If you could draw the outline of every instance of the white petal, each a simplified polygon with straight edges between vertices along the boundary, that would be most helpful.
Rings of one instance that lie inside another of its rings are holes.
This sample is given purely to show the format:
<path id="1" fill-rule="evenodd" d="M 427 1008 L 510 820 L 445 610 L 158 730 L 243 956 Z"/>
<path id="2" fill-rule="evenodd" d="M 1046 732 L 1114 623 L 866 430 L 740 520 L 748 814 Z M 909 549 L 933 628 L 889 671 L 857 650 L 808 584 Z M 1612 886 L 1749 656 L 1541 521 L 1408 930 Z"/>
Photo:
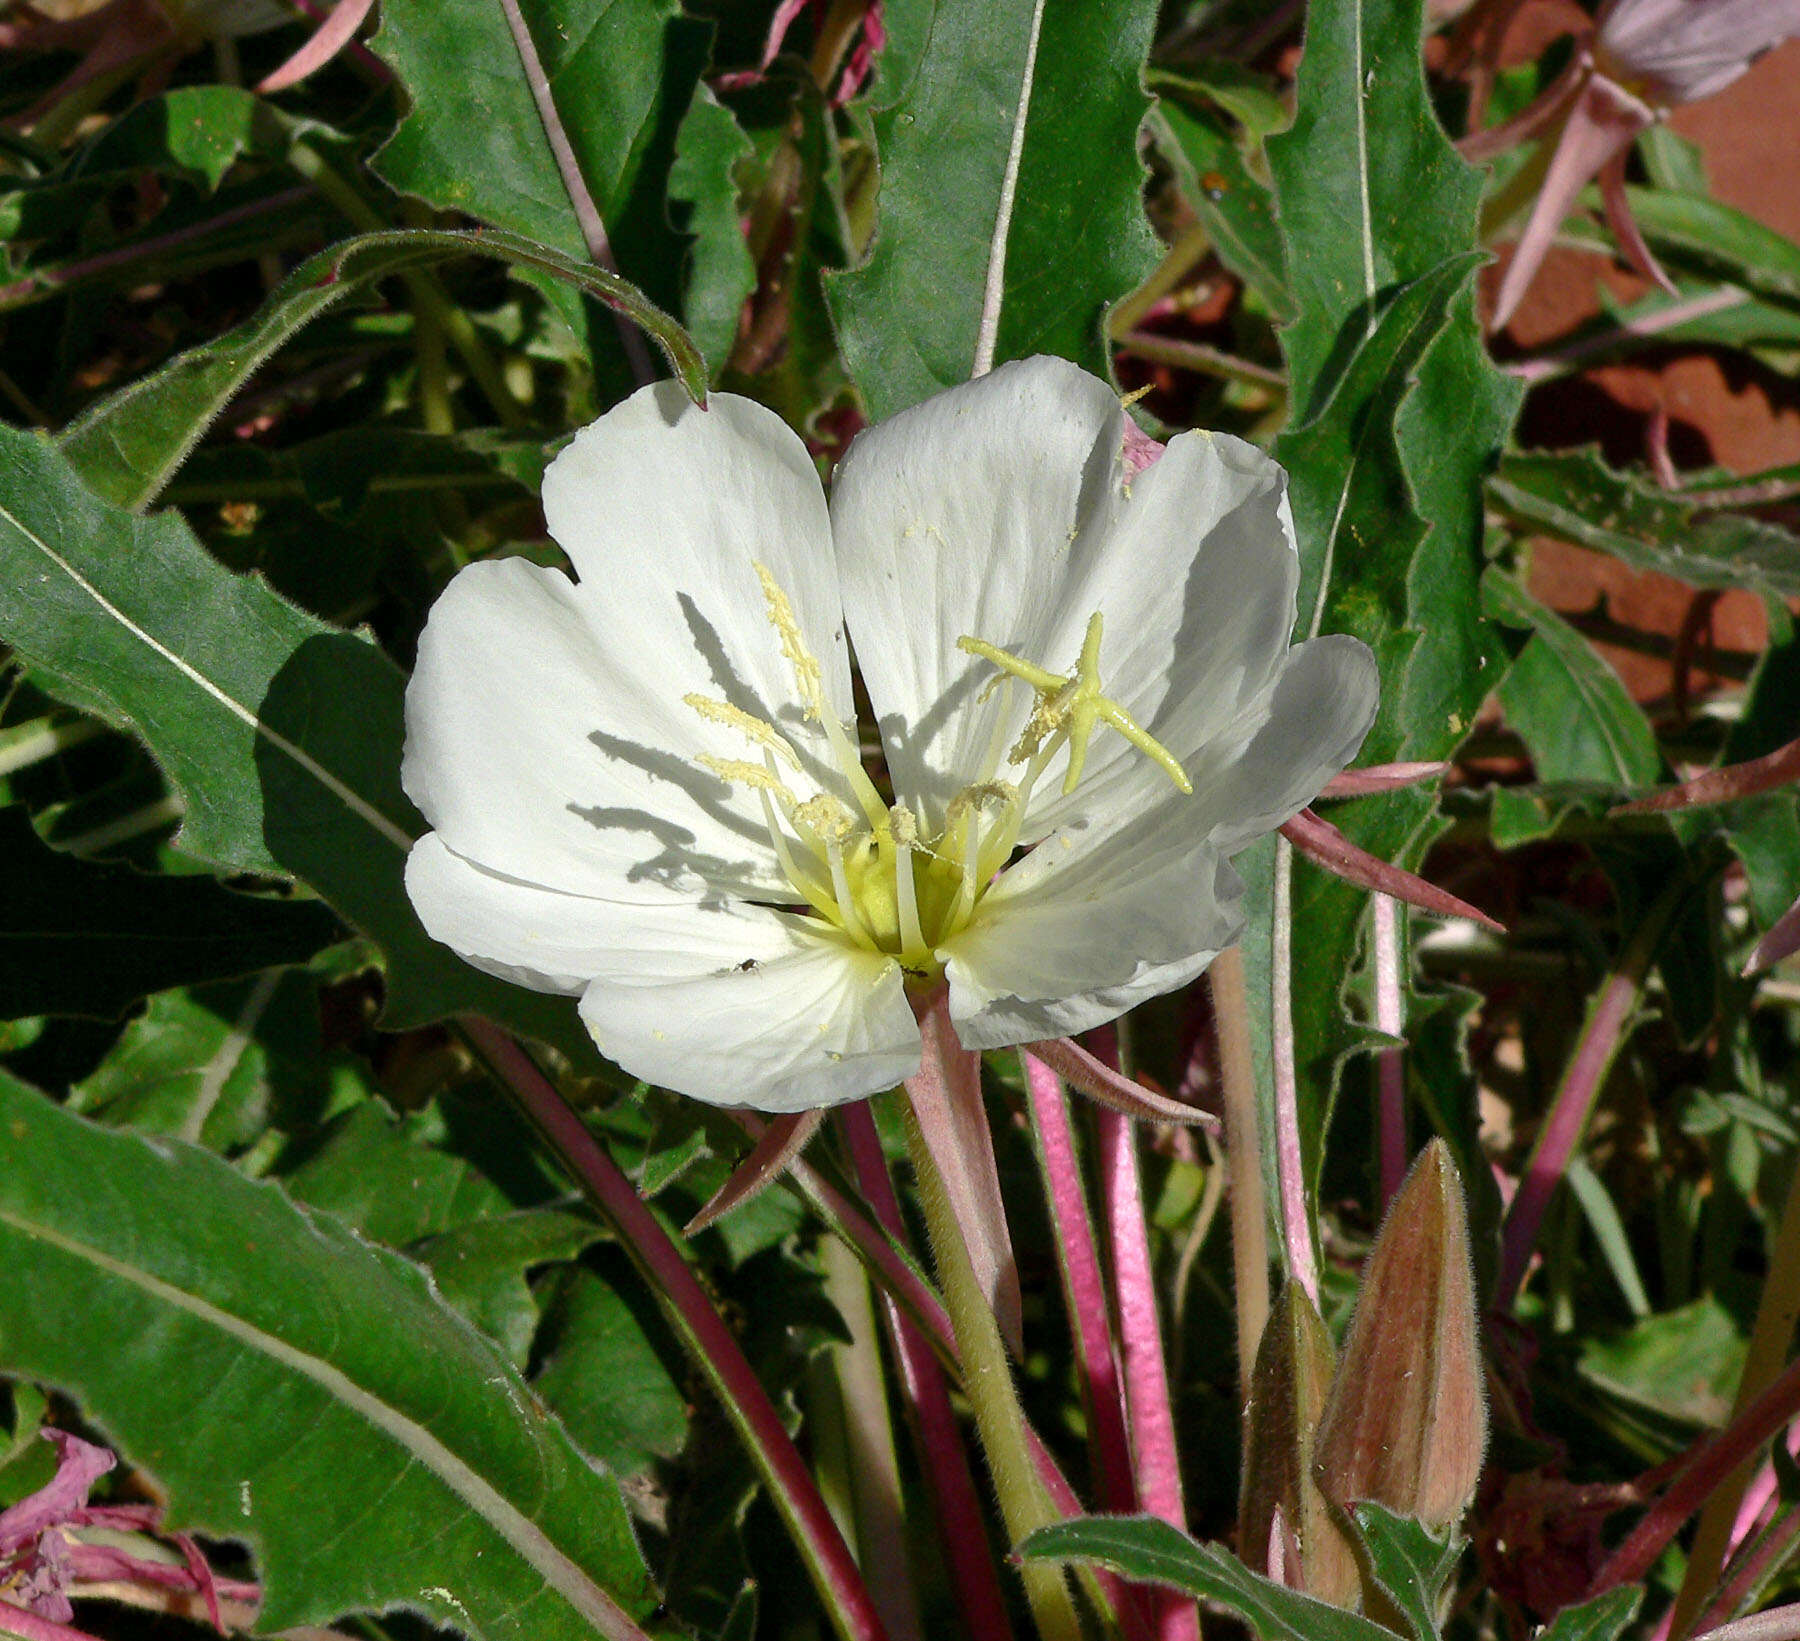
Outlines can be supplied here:
<path id="1" fill-rule="evenodd" d="M 1183 763 L 1238 720 L 1247 705 L 1267 688 L 1285 660 L 1294 617 L 1299 564 L 1282 468 L 1259 449 L 1231 436 L 1191 431 L 1172 440 L 1163 456 L 1093 516 L 1087 534 L 1093 540 L 1084 578 L 1061 592 L 1061 630 L 1049 641 L 1062 666 L 1077 654 L 1085 625 L 1094 611 L 1102 612 L 1101 686 Z M 1067 798 L 1061 794 L 1061 763 L 1053 764 L 1035 793 L 1028 835 L 1038 835 L 1077 816 L 1102 814 L 1113 805 L 1115 788 L 1168 782 L 1125 738 L 1102 726 L 1095 734 L 1080 785 Z"/>
<path id="2" fill-rule="evenodd" d="M 727 898 L 692 903 L 669 898 L 660 907 L 570 894 L 493 872 L 455 853 L 439 833 L 429 833 L 415 844 L 406 862 L 406 890 L 427 932 L 481 970 L 539 991 L 578 995 L 597 975 L 644 979 L 685 978 L 784 955 L 792 939 L 778 913 Z"/>
<path id="3" fill-rule="evenodd" d="M 892 1087 L 919 1069 L 921 1041 L 896 963 L 831 942 L 795 934 L 786 952 L 743 968 L 657 983 L 598 980 L 583 994 L 580 1010 L 601 1052 L 637 1077 L 708 1102 L 783 1113 L 836 1104 Z"/>
<path id="4" fill-rule="evenodd" d="M 950 1012 L 959 1040 L 970 1049 L 988 1049 L 1070 1034 L 1108 1021 L 1136 1003 L 1187 983 L 1242 933 L 1241 886 L 1233 872 L 1203 843 L 1171 856 L 1152 847 L 1146 869 L 1138 848 L 1085 850 L 1080 859 L 1009 896 L 1005 879 L 984 901 L 982 915 L 943 949 L 950 986 Z M 1058 849 L 1062 840 L 1054 838 L 1037 852 Z"/>
<path id="5" fill-rule="evenodd" d="M 791 601 L 806 643 L 822 667 L 826 696 L 842 720 L 853 711 L 827 508 L 817 472 L 801 440 L 771 411 L 747 399 L 719 392 L 701 411 L 670 381 L 644 388 L 577 435 L 546 472 L 542 496 L 547 524 L 577 570 L 590 616 L 619 668 L 674 703 L 688 690 L 725 699 L 760 718 L 775 719 L 792 741 L 820 750 L 818 729 L 801 722 L 793 671 L 782 651 L 754 565 L 764 564 Z"/>
<path id="6" fill-rule="evenodd" d="M 657 899 L 671 892 L 770 892 L 783 884 L 755 795 L 732 789 L 692 760 L 698 751 L 743 758 L 743 740 L 682 704 L 680 678 L 632 671 L 587 593 L 560 572 L 513 559 L 470 566 L 458 574 L 431 610 L 407 693 L 407 736 L 402 775 L 406 790 L 452 850 L 501 874 L 577 894 Z"/>
<path id="7" fill-rule="evenodd" d="M 1275 683 L 1190 766 L 1197 788 L 1191 797 L 1152 787 L 1146 774 L 1142 805 L 1075 823 L 1042 842 L 990 890 L 971 925 L 942 948 L 951 982 L 951 1016 L 966 1047 L 987 1048 L 1080 1030 L 1113 1017 L 1138 1001 L 1186 983 L 1241 932 L 1237 880 L 1221 860 L 1300 810 L 1353 756 L 1374 717 L 1379 683 L 1372 654 L 1355 639 L 1328 636 L 1294 648 Z"/>
<path id="8" fill-rule="evenodd" d="M 954 792 L 977 778 L 1004 694 L 976 702 L 994 668 L 956 649 L 957 638 L 972 634 L 1052 668 L 1064 662 L 1039 654 L 1067 573 L 1063 564 L 1096 495 L 1111 488 L 1122 439 L 1123 414 L 1109 386 L 1064 360 L 1036 358 L 1010 364 L 917 405 L 859 435 L 836 470 L 831 505 L 843 601 L 897 790 L 936 817 Z M 1013 716 L 1022 718 L 1023 694 L 1014 689 Z"/>
<path id="9" fill-rule="evenodd" d="M 981 637 L 1055 673 L 1073 670 L 1090 616 L 1102 615 L 1101 687 L 1179 758 L 1236 717 L 1279 666 L 1292 624 L 1298 564 L 1281 467 L 1244 441 L 1205 433 L 1180 435 L 1156 464 L 1126 481 L 1123 414 L 1107 385 L 1058 360 L 1029 360 L 938 397 L 859 437 L 838 473 L 832 503 L 846 610 L 901 794 L 935 805 L 984 774 L 990 746 L 1009 750 L 1032 703 L 1023 685 L 980 699 L 997 670 L 954 648 L 963 634 Z M 1060 793 L 1067 755 L 1052 759 L 1036 788 L 1028 836 L 1105 809 L 1113 780 L 1145 764 L 1143 755 L 1104 726 L 1093 736 L 1081 785 L 1067 798 Z M 896 719 L 924 728 L 910 738 L 896 733 Z"/>
<path id="10" fill-rule="evenodd" d="M 1242 750 L 1210 780 L 1207 800 L 1209 832 L 1216 846 L 1228 855 L 1283 823 L 1304 807 L 1355 756 L 1374 719 L 1379 699 L 1379 675 L 1372 652 L 1357 639 L 1333 634 L 1294 647 L 1267 701 L 1267 714 Z"/>
<path id="11" fill-rule="evenodd" d="M 897 964 L 814 935 L 790 917 L 739 902 L 651 906 L 567 895 L 500 876 L 456 856 L 435 833 L 417 842 L 407 861 L 407 889 L 428 932 L 481 970 L 538 990 L 582 995 L 580 1010 L 600 1050 L 630 1074 L 712 1103 L 788 1111 L 832 1104 L 891 1087 L 918 1069 L 921 1042 Z"/>

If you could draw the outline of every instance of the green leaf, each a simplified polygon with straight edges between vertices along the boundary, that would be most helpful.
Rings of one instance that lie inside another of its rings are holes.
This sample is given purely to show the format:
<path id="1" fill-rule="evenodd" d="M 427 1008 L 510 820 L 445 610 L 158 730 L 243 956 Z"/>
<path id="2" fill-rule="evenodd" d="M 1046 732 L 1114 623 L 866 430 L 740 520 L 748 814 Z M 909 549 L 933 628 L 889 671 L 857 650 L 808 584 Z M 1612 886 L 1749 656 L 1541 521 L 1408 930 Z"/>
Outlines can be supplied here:
<path id="1" fill-rule="evenodd" d="M 1178 94 L 1195 89 L 1171 76 L 1157 76 L 1153 83 L 1162 92 L 1150 117 L 1149 129 L 1173 170 L 1181 193 L 1203 222 L 1222 262 L 1257 292 L 1278 317 L 1285 319 L 1291 311 L 1282 238 L 1276 221 L 1271 191 L 1250 172 L 1232 139 L 1214 118 L 1177 100 Z"/>
<path id="2" fill-rule="evenodd" d="M 136 380 L 84 414 L 63 433 L 60 442 L 92 490 L 121 505 L 142 509 L 158 494 L 224 406 L 256 369 L 308 322 L 374 281 L 457 256 L 487 255 L 552 276 L 607 301 L 656 340 L 692 398 L 705 402 L 706 364 L 682 328 L 628 283 L 593 266 L 511 233 L 397 230 L 354 237 L 312 257 L 297 267 L 252 318 L 220 338 L 181 355 L 157 371 Z"/>
<path id="3" fill-rule="evenodd" d="M 420 822 L 399 787 L 404 681 L 374 644 L 317 622 L 252 578 L 234 576 L 206 555 L 177 514 L 143 518 L 92 496 L 55 446 L 31 434 L 0 429 L 0 636 L 43 671 L 43 683 L 65 701 L 139 732 L 186 806 L 179 846 L 222 870 L 298 877 L 316 889 L 345 919 L 380 943 L 389 963 L 388 1021 L 398 1027 L 470 1008 L 596 1063 L 568 1000 L 541 997 L 480 975 L 426 936 L 403 890 L 402 864 Z"/>
<path id="4" fill-rule="evenodd" d="M 1630 1630 L 1643 1598 L 1643 1588 L 1637 1584 L 1613 1588 L 1590 1601 L 1561 1610 L 1549 1624 L 1538 1632 L 1535 1641 L 1618 1641 Z"/>
<path id="5" fill-rule="evenodd" d="M 751 153 L 753 146 L 734 116 L 702 82 L 677 135 L 675 160 L 669 176 L 670 203 L 682 209 L 677 222 L 693 236 L 682 281 L 681 309 L 694 340 L 716 378 L 736 340 L 741 311 L 756 282 L 756 271 L 742 226 L 735 167 Z"/>
<path id="6" fill-rule="evenodd" d="M 1515 626 L 1529 626 L 1534 632 L 1498 689 L 1507 721 L 1527 743 L 1539 780 L 1547 782 L 1590 783 L 1616 790 L 1630 790 L 1655 782 L 1662 765 L 1650 724 L 1615 672 L 1568 622 L 1532 597 L 1512 578 L 1493 568 L 1483 580 L 1484 597 L 1493 615 Z"/>
<path id="7" fill-rule="evenodd" d="M 1368 326 L 1379 294 L 1421 276 L 1448 257 L 1478 244 L 1475 226 L 1482 188 L 1481 174 L 1457 155 L 1439 125 L 1425 89 L 1421 57 L 1422 16 L 1419 0 L 1331 0 L 1309 7 L 1293 125 L 1267 141 L 1297 318 L 1283 334 L 1296 406 L 1310 407 L 1336 351 Z"/>
<path id="8" fill-rule="evenodd" d="M 322 1120 L 336 1083 L 354 1076 L 346 1067 L 327 1065 L 320 1051 L 317 994 L 310 975 L 273 971 L 253 981 L 159 994 L 132 1020 L 101 1064 L 71 1089 L 68 1108 L 109 1125 L 178 1138 L 228 1152 L 252 1145 L 273 1125 L 286 1131 Z"/>
<path id="9" fill-rule="evenodd" d="M 533 1267 L 573 1259 L 603 1234 L 595 1222 L 555 1208 L 531 1208 L 470 1222 L 414 1245 L 408 1252 L 431 1272 L 444 1299 L 501 1346 L 515 1366 L 525 1367 L 539 1323 L 539 1308 L 524 1274 Z M 607 1456 L 592 1446 L 573 1420 L 565 1418 L 576 1441 L 588 1451 Z"/>
<path id="10" fill-rule="evenodd" d="M 1019 1553 L 1032 1560 L 1097 1562 L 1130 1579 L 1172 1586 L 1200 1599 L 1218 1602 L 1239 1615 L 1263 1641 L 1393 1641 L 1392 1633 L 1360 1615 L 1335 1608 L 1251 1572 L 1218 1545 L 1197 1543 L 1170 1524 L 1152 1516 L 1083 1518 L 1060 1523 L 1032 1534 L 1019 1547 Z"/>
<path id="11" fill-rule="evenodd" d="M 1800 245 L 1746 213 L 1699 194 L 1633 187 L 1626 190 L 1634 218 L 1653 248 L 1672 253 L 1679 260 L 1741 284 L 1758 293 L 1790 301 L 1800 300 Z"/>
<path id="12" fill-rule="evenodd" d="M 441 1303 L 417 1268 L 358 1239 L 326 1216 L 300 1211 L 274 1185 L 249 1183 L 211 1153 L 96 1128 L 0 1073 L 0 1259 L 14 1279 L 0 1286 L 0 1357 L 7 1367 L 60 1387 L 167 1491 L 171 1526 L 251 1543 L 266 1592 L 258 1622 L 271 1630 L 327 1622 L 349 1612 L 408 1608 L 484 1641 L 630 1636 L 655 1599 L 615 1483 L 581 1455 L 504 1359 Z"/>
<path id="13" fill-rule="evenodd" d="M 1417 1641 L 1439 1641 L 1438 1615 L 1445 1590 L 1466 1545 L 1454 1532 L 1440 1540 L 1418 1521 L 1396 1514 L 1375 1503 L 1362 1502 L 1352 1508 L 1368 1555 L 1370 1574 L 1409 1625 Z"/>
<path id="14" fill-rule="evenodd" d="M 156 877 L 128 867 L 89 862 L 51 849 L 39 839 L 22 805 L 0 809 L 0 1018 L 14 1019 L 33 1014 L 76 1014 L 112 1020 L 149 993 L 304 962 L 343 935 L 337 919 L 319 902 L 235 893 L 209 877 Z"/>
<path id="15" fill-rule="evenodd" d="M 625 1479 L 646 1472 L 656 1460 L 671 1459 L 681 1452 L 689 1431 L 689 1400 L 653 1341 L 663 1330 L 647 1328 L 621 1290 L 579 1266 L 566 1274 L 544 1327 L 545 1364 L 533 1387 L 561 1417 L 575 1441 Z"/>
<path id="16" fill-rule="evenodd" d="M 376 158 L 373 167 L 391 185 L 446 210 L 462 212 L 585 261 L 589 251 L 532 97 L 504 11 L 490 0 L 387 0 L 372 48 L 388 61 L 411 96 L 411 110 Z M 698 82 L 711 29 L 683 17 L 676 0 L 520 0 L 574 156 L 603 223 L 619 270 L 671 310 L 678 292 L 684 245 L 670 225 L 666 202 L 677 133 Z"/>
<path id="17" fill-rule="evenodd" d="M 1317 0 L 1309 7 L 1293 127 L 1266 143 L 1295 321 L 1282 331 L 1297 426 L 1277 448 L 1289 468 L 1304 570 L 1300 634 L 1348 629 L 1377 641 L 1384 702 L 1360 760 L 1444 758 L 1466 735 L 1499 667 L 1478 599 L 1482 554 L 1481 484 L 1509 429 L 1522 390 L 1492 368 L 1475 318 L 1468 256 L 1479 249 L 1480 174 L 1460 159 L 1438 124 L 1423 77 L 1421 0 Z M 1306 953 L 1293 967 L 1292 1000 L 1302 1143 L 1309 1185 L 1316 1182 L 1342 1061 L 1373 1043 L 1345 1014 L 1345 985 L 1359 963 L 1366 896 L 1304 864 L 1284 867 L 1272 845 L 1239 858 L 1252 891 L 1245 953 L 1251 985 L 1265 991 L 1279 950 Z M 1432 794 L 1417 790 L 1335 807 L 1331 818 L 1364 850 L 1415 869 L 1435 826 Z M 1277 929 L 1270 899 L 1284 871 L 1292 884 L 1292 920 Z M 1270 1036 L 1260 1024 L 1255 1043 L 1264 1102 L 1269 1099 Z"/>
<path id="18" fill-rule="evenodd" d="M 1077 6 L 1036 0 L 937 0 L 915 69 L 876 110 L 875 127 L 881 178 L 875 241 L 863 266 L 829 280 L 828 291 L 847 364 L 874 420 L 969 378 L 985 345 L 996 362 L 1042 353 L 1064 355 L 1103 377 L 1108 371 L 1101 325 L 1108 306 L 1143 280 L 1155 260 L 1155 244 L 1142 209 L 1143 173 L 1136 136 L 1147 108 L 1141 77 L 1157 10 L 1148 0 L 1092 0 Z"/>
<path id="19" fill-rule="evenodd" d="M 1695 496 L 1667 491 L 1639 477 L 1614 471 L 1592 447 L 1575 451 L 1509 453 L 1489 482 L 1489 499 L 1516 524 L 1619 559 L 1634 568 L 1659 572 L 1701 588 L 1742 588 L 1785 599 L 1800 596 L 1800 538 L 1777 525 L 1704 506 L 1704 491 Z"/>

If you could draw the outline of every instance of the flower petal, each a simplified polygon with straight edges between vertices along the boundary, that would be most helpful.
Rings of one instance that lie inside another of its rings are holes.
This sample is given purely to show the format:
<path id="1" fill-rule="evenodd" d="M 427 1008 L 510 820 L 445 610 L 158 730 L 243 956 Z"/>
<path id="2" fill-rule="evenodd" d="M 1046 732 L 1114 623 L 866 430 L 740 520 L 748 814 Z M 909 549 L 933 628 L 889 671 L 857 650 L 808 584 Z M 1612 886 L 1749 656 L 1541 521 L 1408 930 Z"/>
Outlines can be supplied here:
<path id="1" fill-rule="evenodd" d="M 470 566 L 455 578 L 431 611 L 408 690 L 403 785 L 450 848 L 500 874 L 574 893 L 621 899 L 722 891 L 765 894 L 783 883 L 755 795 L 733 789 L 692 760 L 701 751 L 742 758 L 748 751 L 741 737 L 684 706 L 680 694 L 698 680 L 632 672 L 619 655 L 586 593 L 560 572 L 513 559 Z"/>
<path id="2" fill-rule="evenodd" d="M 1358 639 L 1332 634 L 1293 647 L 1268 699 L 1256 731 L 1226 767 L 1207 775 L 1204 796 L 1211 842 L 1228 856 L 1298 813 L 1356 755 L 1376 715 L 1380 685 L 1374 654 Z"/>
<path id="3" fill-rule="evenodd" d="M 1064 562 L 1097 495 L 1113 488 L 1122 450 L 1123 412 L 1109 386 L 1062 359 L 1035 358 L 1002 366 L 978 380 L 950 389 L 859 434 L 836 471 L 830 505 L 843 601 L 897 791 L 937 820 L 953 793 L 980 777 L 997 718 L 1006 712 L 1023 721 L 1023 692 L 1016 689 L 979 700 L 994 668 L 956 648 L 959 636 L 977 636 L 1052 669 L 1070 660 L 1042 653 L 1068 573 Z"/>
<path id="4" fill-rule="evenodd" d="M 1378 683 L 1373 655 L 1358 640 L 1334 635 L 1294 647 L 1276 683 L 1191 768 L 1197 790 L 1189 797 L 1171 792 L 1056 833 L 1007 871 L 984 899 L 973 923 L 942 948 L 951 985 L 951 1014 L 964 1046 L 983 1049 L 1088 1030 L 1142 999 L 1186 983 L 1241 933 L 1240 886 L 1223 859 L 1296 813 L 1353 757 L 1375 714 Z"/>
<path id="5" fill-rule="evenodd" d="M 1149 467 L 1130 474 L 1126 453 L 1128 423 L 1108 386 L 1062 361 L 1034 358 L 947 393 L 860 436 L 838 472 L 832 503 L 845 605 L 900 794 L 924 803 L 933 822 L 954 791 L 985 776 L 992 750 L 1009 751 L 1033 703 L 1019 685 L 986 693 L 997 669 L 956 649 L 959 636 L 977 636 L 1053 673 L 1073 669 L 1091 615 L 1102 614 L 1101 688 L 1178 756 L 1233 720 L 1278 667 L 1292 626 L 1298 565 L 1281 468 L 1259 450 L 1230 436 L 1184 433 Z M 1144 765 L 1144 755 L 1104 727 L 1093 738 L 1079 789 L 1061 794 L 1066 753 L 1050 760 L 1035 791 L 1028 837 L 1106 808 L 1114 780 Z"/>
<path id="6" fill-rule="evenodd" d="M 958 1038 L 966 1048 L 984 1050 L 1070 1035 L 1104 1023 L 1138 1002 L 1188 982 L 1242 933 L 1241 883 L 1203 839 L 1183 853 L 1166 849 L 1166 828 L 1152 817 L 1108 839 L 1106 847 L 1072 851 L 1068 863 L 1012 886 L 1023 870 L 1015 868 L 991 891 L 975 921 L 940 950 L 950 984 L 950 1013 Z M 1055 851 L 1065 842 L 1061 835 L 1040 846 L 1038 854 Z"/>
<path id="7" fill-rule="evenodd" d="M 689 689 L 725 699 L 763 719 L 776 719 L 790 739 L 817 742 L 818 730 L 801 722 L 793 673 L 767 611 L 755 564 L 765 565 L 792 603 L 805 642 L 822 666 L 826 697 L 843 720 L 853 711 L 828 512 L 818 474 L 801 440 L 770 409 L 738 396 L 714 393 L 704 411 L 691 404 L 677 384 L 665 381 L 644 388 L 578 434 L 546 471 L 542 497 L 548 527 L 580 575 L 587 607 L 620 669 L 676 703 Z"/>
<path id="8" fill-rule="evenodd" d="M 786 952 L 751 966 L 649 984 L 597 979 L 581 997 L 581 1014 L 602 1053 L 637 1077 L 717 1105 L 747 1105 L 767 1112 L 789 1112 L 843 1103 L 896 1085 L 919 1069 L 922 1045 L 897 963 L 829 941 L 791 931 Z"/>
<path id="9" fill-rule="evenodd" d="M 432 832 L 415 843 L 406 863 L 406 890 L 427 932 L 479 969 L 537 991 L 577 995 L 598 975 L 647 979 L 688 976 L 782 954 L 790 945 L 777 913 L 725 897 L 689 902 L 670 897 L 660 906 L 568 893 L 498 873 L 455 853 L 441 834 Z"/>

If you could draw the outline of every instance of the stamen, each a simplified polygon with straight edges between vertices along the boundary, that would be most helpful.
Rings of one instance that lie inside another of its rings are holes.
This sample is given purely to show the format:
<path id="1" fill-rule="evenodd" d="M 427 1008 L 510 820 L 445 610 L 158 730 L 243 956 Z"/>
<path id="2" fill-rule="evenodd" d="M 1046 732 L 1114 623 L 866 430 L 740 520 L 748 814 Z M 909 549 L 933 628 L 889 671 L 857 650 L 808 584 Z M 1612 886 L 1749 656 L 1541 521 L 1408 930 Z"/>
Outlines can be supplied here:
<path id="1" fill-rule="evenodd" d="M 779 777 L 772 770 L 744 759 L 728 759 L 709 754 L 698 754 L 694 760 L 726 782 L 739 784 L 779 794 L 785 801 L 783 808 L 791 808 L 794 798 Z"/>
<path id="2" fill-rule="evenodd" d="M 779 826 L 772 797 L 766 789 L 759 792 L 771 844 L 781 868 L 788 881 L 814 909 L 823 915 L 829 916 L 835 902 L 830 886 L 820 883 L 812 873 L 801 868 L 794 857 L 785 835 Z"/>
<path id="3" fill-rule="evenodd" d="M 1061 736 L 1068 740 L 1069 755 L 1063 793 L 1073 793 L 1085 768 L 1088 745 L 1095 727 L 1104 722 L 1159 766 L 1182 794 L 1192 794 L 1192 785 L 1178 761 L 1137 723 L 1121 705 L 1101 693 L 1099 663 L 1103 618 L 1097 610 L 1088 622 L 1075 674 L 1059 676 L 974 637 L 959 637 L 958 646 L 1028 683 L 1040 699 L 1012 754 L 1012 762 L 1034 761 L 1025 783 L 1028 789 Z"/>
<path id="4" fill-rule="evenodd" d="M 837 906 L 844 930 L 859 944 L 869 950 L 877 950 L 876 943 L 862 920 L 850 888 L 844 863 L 841 845 L 835 837 L 826 841 L 827 854 Z"/>
<path id="5" fill-rule="evenodd" d="M 918 840 L 917 820 L 906 806 L 897 804 L 890 809 L 889 828 L 895 847 L 895 882 L 898 925 L 903 953 L 917 953 L 927 949 L 919 918 L 916 886 L 913 870 L 913 856 Z"/>
<path id="6" fill-rule="evenodd" d="M 684 704 L 704 718 L 736 730 L 754 743 L 762 746 L 781 757 L 797 772 L 801 767 L 798 757 L 791 745 L 771 724 L 725 701 L 690 693 L 683 696 Z"/>
<path id="7" fill-rule="evenodd" d="M 822 666 L 808 648 L 788 596 L 765 565 L 759 561 L 752 563 L 767 601 L 769 620 L 778 633 L 783 653 L 792 668 L 805 717 L 820 724 L 840 770 L 872 826 L 880 826 L 887 810 L 859 755 L 825 697 Z"/>

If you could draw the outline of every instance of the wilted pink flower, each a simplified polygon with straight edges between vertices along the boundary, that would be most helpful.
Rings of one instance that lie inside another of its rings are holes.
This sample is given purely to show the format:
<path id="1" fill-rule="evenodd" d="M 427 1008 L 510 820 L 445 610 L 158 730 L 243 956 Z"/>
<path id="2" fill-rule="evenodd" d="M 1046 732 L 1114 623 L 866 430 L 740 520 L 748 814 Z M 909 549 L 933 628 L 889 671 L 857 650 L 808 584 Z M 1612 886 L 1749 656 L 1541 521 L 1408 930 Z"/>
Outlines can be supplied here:
<path id="1" fill-rule="evenodd" d="M 1556 144 L 1538 195 L 1498 293 L 1492 323 L 1497 330 L 1510 319 L 1540 266 L 1554 233 L 1589 180 L 1599 179 L 1604 212 L 1627 260 L 1641 273 L 1672 292 L 1675 286 L 1651 253 L 1629 211 L 1624 184 L 1626 158 L 1636 136 L 1677 105 L 1712 95 L 1740 77 L 1758 56 L 1800 31 L 1800 0 L 1611 0 L 1567 71 L 1518 117 L 1463 142 L 1464 155 L 1480 160 L 1540 134 Z"/>

